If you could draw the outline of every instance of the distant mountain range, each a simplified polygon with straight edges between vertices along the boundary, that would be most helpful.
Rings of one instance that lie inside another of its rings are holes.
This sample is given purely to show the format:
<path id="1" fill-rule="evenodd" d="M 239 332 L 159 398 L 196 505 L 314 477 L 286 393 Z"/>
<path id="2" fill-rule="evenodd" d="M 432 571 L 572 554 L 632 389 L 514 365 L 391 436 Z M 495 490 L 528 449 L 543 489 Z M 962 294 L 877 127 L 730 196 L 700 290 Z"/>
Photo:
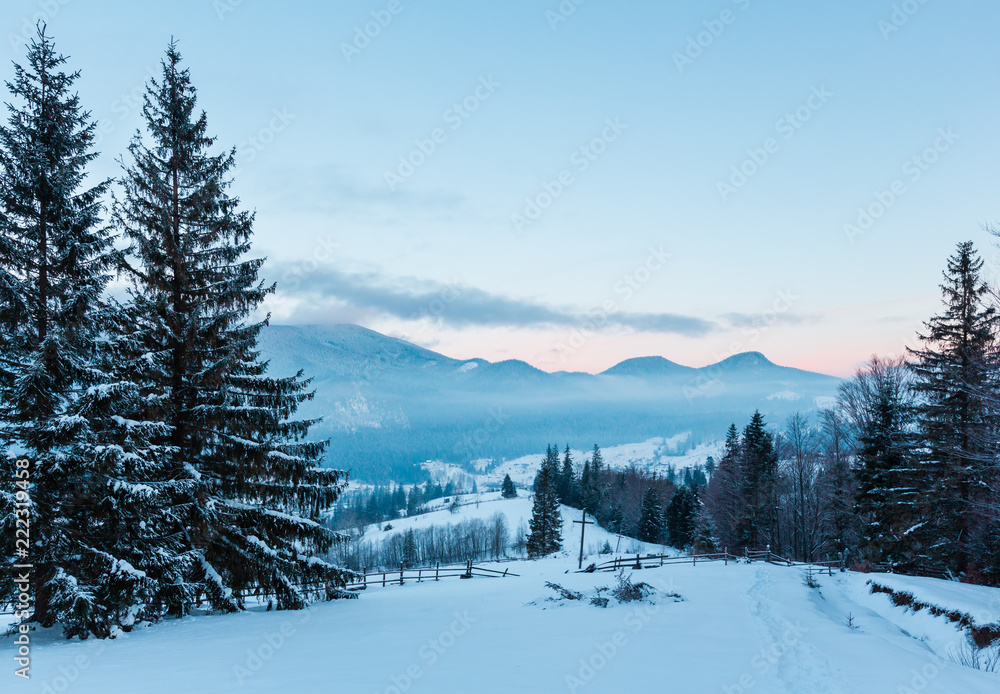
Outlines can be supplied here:
<path id="1" fill-rule="evenodd" d="M 758 352 L 742 353 L 701 369 L 683 366 L 656 355 L 625 360 L 600 374 L 572 372 L 547 373 L 517 359 L 493 363 L 483 359 L 460 360 L 354 325 L 328 326 L 270 326 L 263 332 L 260 347 L 273 375 L 290 375 L 301 369 L 312 379 L 317 396 L 300 411 L 305 417 L 323 417 L 312 434 L 332 440 L 326 464 L 352 469 L 352 479 L 371 481 L 413 481 L 422 476 L 417 464 L 430 459 L 461 464 L 480 458 L 513 458 L 543 450 L 548 442 L 585 449 L 595 444 L 609 446 L 690 432 L 689 446 L 720 439 L 731 422 L 743 425 L 757 408 L 775 425 L 794 411 L 810 412 L 833 400 L 840 378 L 776 365 Z"/>

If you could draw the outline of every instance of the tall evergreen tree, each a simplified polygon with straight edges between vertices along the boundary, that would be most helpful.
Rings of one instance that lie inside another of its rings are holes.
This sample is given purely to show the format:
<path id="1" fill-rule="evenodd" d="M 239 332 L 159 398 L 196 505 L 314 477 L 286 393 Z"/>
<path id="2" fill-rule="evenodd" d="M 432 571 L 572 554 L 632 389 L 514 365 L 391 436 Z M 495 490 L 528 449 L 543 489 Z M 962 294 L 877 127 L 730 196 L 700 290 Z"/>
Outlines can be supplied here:
<path id="1" fill-rule="evenodd" d="M 742 469 L 743 512 L 740 519 L 738 538 L 740 546 L 757 547 L 769 544 L 776 548 L 781 544 L 777 529 L 777 502 L 778 456 L 775 449 L 773 435 L 767 431 L 763 415 L 757 410 L 743 433 L 741 448 L 743 454 Z"/>
<path id="2" fill-rule="evenodd" d="M 605 491 L 603 485 L 603 459 L 599 447 L 595 444 L 589 460 L 585 461 L 584 474 L 581 478 L 580 491 L 582 506 L 603 523 L 606 515 L 604 505 Z"/>
<path id="3" fill-rule="evenodd" d="M 578 503 L 576 489 L 576 482 L 570 448 L 567 443 L 564 453 L 562 468 L 559 474 L 558 483 L 559 497 L 562 504 L 574 506 Z"/>
<path id="4" fill-rule="evenodd" d="M 914 407 L 910 376 L 904 360 L 886 360 L 875 357 L 850 380 L 840 385 L 839 403 L 853 422 L 858 441 L 857 472 L 858 483 L 855 510 L 862 526 L 860 539 L 862 556 L 865 560 L 902 566 L 910 562 L 916 537 L 913 533 L 920 526 L 918 476 L 914 466 Z"/>
<path id="5" fill-rule="evenodd" d="M 29 47 L 25 66 L 15 64 L 7 126 L 0 128 L 0 419 L 3 444 L 17 446 L 30 462 L 31 553 L 21 561 L 34 567 L 35 600 L 32 619 L 45 627 L 61 622 L 67 635 L 109 635 L 115 626 L 129 626 L 153 592 L 147 576 L 132 567 L 143 541 L 135 517 L 154 513 L 154 491 L 132 487 L 120 478 L 126 467 L 142 468 L 151 454 L 146 438 L 161 428 L 134 425 L 121 417 L 121 405 L 139 395 L 129 384 L 110 381 L 106 368 L 111 361 L 106 333 L 115 311 L 101 300 L 117 258 L 111 235 L 100 221 L 107 183 L 86 187 L 86 168 L 97 155 L 92 149 L 96 126 L 72 89 L 80 74 L 64 72 L 65 62 L 41 24 Z M 15 516 L 12 493 L 0 493 L 0 525 L 13 543 Z M 97 445 L 107 428 L 132 429 L 128 445 L 112 449 Z M 14 478 L 13 459 L 0 455 L 0 473 L 5 482 Z M 10 597 L 12 586 L 6 579 L 0 585 L 0 603 Z"/>
<path id="6" fill-rule="evenodd" d="M 712 477 L 706 493 L 706 504 L 715 522 L 720 541 L 727 547 L 735 551 L 741 547 L 738 530 L 743 511 L 743 471 L 741 441 L 734 422 L 727 431 L 723 454 Z"/>
<path id="7" fill-rule="evenodd" d="M 325 583 L 327 596 L 337 596 L 348 574 L 318 558 L 338 538 L 318 523 L 320 512 L 334 503 L 346 483 L 344 473 L 318 466 L 326 444 L 305 440 L 312 421 L 291 419 L 300 403 L 313 396 L 302 377 L 269 377 L 255 345 L 266 321 L 251 322 L 248 317 L 275 288 L 258 277 L 262 259 L 248 259 L 254 214 L 240 209 L 240 201 L 229 193 L 235 151 L 212 155 L 205 112 L 197 112 L 196 91 L 175 44 L 171 43 L 162 64 L 162 78 L 149 81 L 143 109 L 147 136 L 137 134 L 129 146 L 130 164 L 123 167 L 123 195 L 114 209 L 114 222 L 131 245 L 123 269 L 132 283 L 126 352 L 121 361 L 127 376 L 142 387 L 146 405 L 142 417 L 164 421 L 170 432 L 159 442 L 171 449 L 157 475 L 171 481 L 169 502 L 162 508 L 181 547 L 165 557 L 166 573 L 184 577 L 173 588 L 163 587 L 166 612 L 184 615 L 203 592 L 216 610 L 242 610 L 244 597 L 253 590 L 275 595 L 278 609 L 303 607 L 311 596 L 300 585 Z"/>
<path id="8" fill-rule="evenodd" d="M 514 498 L 518 495 L 514 484 L 509 474 L 506 474 L 502 483 L 501 494 L 502 498 L 507 499 Z"/>
<path id="9" fill-rule="evenodd" d="M 644 492 L 640 508 L 640 514 L 636 532 L 639 539 L 645 542 L 658 543 L 662 540 L 663 524 L 663 509 L 658 488 L 654 485 Z"/>
<path id="10" fill-rule="evenodd" d="M 547 457 L 543 463 L 536 478 L 534 487 L 535 491 L 531 518 L 529 522 L 530 532 L 527 541 L 528 556 L 534 558 L 553 553 L 561 548 L 561 539 L 562 521 L 556 487 L 556 475 L 558 468 L 558 449 L 553 449 L 550 445 Z"/>
<path id="11" fill-rule="evenodd" d="M 690 546 L 694 543 L 698 513 L 700 508 L 697 492 L 685 486 L 680 486 L 666 508 L 665 517 L 668 544 L 674 547 L 683 548 Z"/>
<path id="12" fill-rule="evenodd" d="M 403 550 L 403 565 L 408 568 L 414 566 L 417 562 L 417 548 L 414 530 L 412 528 L 407 530 L 404 537 Z"/>
<path id="13" fill-rule="evenodd" d="M 969 541 L 982 524 L 977 502 L 996 464 L 1000 426 L 995 395 L 997 366 L 993 358 L 999 316 L 990 302 L 990 289 L 981 277 L 983 262 L 969 240 L 959 244 L 954 255 L 949 258 L 941 287 L 945 311 L 927 322 L 921 350 L 911 350 L 916 389 L 920 396 L 918 410 L 923 452 L 921 462 L 927 518 L 922 534 L 931 540 L 926 550 L 930 560 L 957 573 L 967 568 Z"/>
<path id="14" fill-rule="evenodd" d="M 580 478 L 579 485 L 579 499 L 581 508 L 585 509 L 589 512 L 593 514 L 593 510 L 591 506 L 593 503 L 593 485 L 590 460 L 585 459 Z"/>

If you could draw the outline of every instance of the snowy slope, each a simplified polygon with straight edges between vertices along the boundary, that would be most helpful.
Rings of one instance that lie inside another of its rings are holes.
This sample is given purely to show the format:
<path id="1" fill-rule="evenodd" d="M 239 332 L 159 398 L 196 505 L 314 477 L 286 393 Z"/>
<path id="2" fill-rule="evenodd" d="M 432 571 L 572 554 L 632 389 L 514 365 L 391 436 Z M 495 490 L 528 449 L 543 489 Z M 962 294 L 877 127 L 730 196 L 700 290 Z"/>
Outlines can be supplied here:
<path id="1" fill-rule="evenodd" d="M 459 495 L 461 505 L 458 513 L 452 513 L 446 508 L 449 504 L 441 498 L 427 504 L 431 511 L 427 513 L 391 521 L 392 530 L 385 532 L 376 531 L 366 533 L 364 540 L 384 540 L 396 534 L 405 533 L 407 529 L 454 524 L 465 519 L 475 518 L 486 520 L 499 511 L 506 516 L 508 527 L 512 535 L 522 525 L 527 528 L 532 508 L 532 494 L 520 489 L 518 498 L 502 499 L 499 492 L 486 492 L 476 495 Z M 644 553 L 677 553 L 670 548 L 643 542 L 624 536 L 620 540 L 618 535 L 595 525 L 588 525 L 584 545 L 584 554 L 588 562 L 599 562 L 611 557 L 598 557 L 597 554 L 606 541 L 614 548 L 625 554 Z M 563 548 L 562 554 L 569 558 L 578 558 L 580 546 L 580 526 L 572 521 L 581 519 L 581 511 L 561 505 Z"/>
<path id="2" fill-rule="evenodd" d="M 946 607 L 961 607 L 985 619 L 1000 605 L 1000 590 L 924 579 L 850 573 L 819 576 L 819 589 L 807 587 L 803 569 L 759 564 L 683 563 L 631 573 L 658 589 L 651 603 L 611 604 L 604 609 L 579 601 L 558 601 L 544 583 L 552 581 L 590 596 L 616 581 L 612 574 L 575 574 L 579 527 L 570 525 L 577 512 L 563 508 L 565 551 L 544 560 L 496 564 L 520 575 L 503 578 L 453 579 L 367 589 L 358 600 L 319 604 L 303 612 L 252 612 L 227 616 L 195 616 L 143 628 L 110 641 L 65 642 L 55 630 L 34 634 L 31 682 L 4 683 L 3 692 L 106 694 L 141 692 L 149 694 L 252 692 L 419 694 L 597 692 L 716 692 L 776 694 L 896 694 L 903 692 L 942 694 L 985 694 L 1000 691 L 1000 676 L 957 665 L 949 656 L 964 637 L 947 621 L 895 608 L 884 595 L 870 595 L 866 580 L 892 581 Z M 454 515 L 445 510 L 393 522 L 396 533 L 421 525 L 446 523 L 503 512 L 513 529 L 530 514 L 530 499 L 503 500 L 485 493 Z M 599 528 L 588 527 L 588 546 L 617 539 Z M 0 650 L 12 651 L 9 639 Z"/>
<path id="3" fill-rule="evenodd" d="M 573 561 L 561 558 L 515 564 L 521 577 L 445 581 L 370 589 L 357 601 L 317 605 L 304 613 L 249 613 L 232 616 L 187 618 L 134 632 L 109 643 L 53 641 L 35 646 L 32 683 L 16 685 L 23 692 L 71 691 L 86 694 L 142 691 L 148 694 L 245 692 L 450 693 L 528 693 L 637 691 L 885 694 L 903 692 L 986 694 L 998 691 L 1000 677 L 956 665 L 934 646 L 904 631 L 892 617 L 879 614 L 852 598 L 853 578 L 823 577 L 820 591 L 804 586 L 801 570 L 767 565 L 676 565 L 637 572 L 636 578 L 661 588 L 655 604 L 598 608 L 587 604 L 549 602 L 546 580 L 590 594 L 598 587 L 615 583 L 612 575 L 564 573 Z M 849 611 L 855 616 L 856 629 L 845 624 Z M 663 596 L 666 591 L 680 594 L 681 602 Z"/>
<path id="4" fill-rule="evenodd" d="M 717 461 L 721 456 L 723 447 L 721 442 L 701 444 L 687 450 L 684 444 L 689 439 L 686 432 L 668 438 L 658 437 L 639 443 L 623 444 L 600 449 L 606 466 L 611 469 L 625 469 L 633 466 L 663 475 L 670 469 L 682 472 L 686 468 L 704 464 L 710 455 Z M 480 486 L 501 483 L 505 475 L 509 474 L 514 482 L 521 487 L 531 485 L 544 457 L 544 453 L 537 453 L 502 462 L 486 474 L 478 476 Z M 591 450 L 570 450 L 575 464 L 580 465 L 591 455 Z M 429 470 L 436 469 L 428 465 Z"/>

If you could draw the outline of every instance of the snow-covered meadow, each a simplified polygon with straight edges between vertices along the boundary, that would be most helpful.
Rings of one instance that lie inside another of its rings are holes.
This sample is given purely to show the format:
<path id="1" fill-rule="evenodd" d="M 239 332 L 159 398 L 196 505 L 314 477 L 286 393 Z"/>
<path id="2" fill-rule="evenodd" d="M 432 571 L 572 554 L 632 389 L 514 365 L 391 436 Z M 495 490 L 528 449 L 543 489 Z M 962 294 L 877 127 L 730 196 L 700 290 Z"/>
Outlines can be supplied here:
<path id="1" fill-rule="evenodd" d="M 66 642 L 56 633 L 35 634 L 31 682 L 16 691 L 90 694 L 141 691 L 151 694 L 290 691 L 395 694 L 406 692 L 601 692 L 636 691 L 896 694 L 902 692 L 985 694 L 999 690 L 1000 677 L 953 663 L 952 652 L 963 644 L 963 634 L 947 620 L 894 607 L 886 595 L 869 593 L 869 578 L 910 591 L 929 602 L 968 611 L 980 622 L 1000 621 L 1000 590 L 927 579 L 838 572 L 817 577 L 819 588 L 806 586 L 805 569 L 760 564 L 685 563 L 633 572 L 632 578 L 655 587 L 651 602 L 620 604 L 613 598 L 605 609 L 588 604 L 599 588 L 617 584 L 614 574 L 576 574 L 579 527 L 570 522 L 577 517 L 564 508 L 564 551 L 546 559 L 495 564 L 520 575 L 503 578 L 450 579 L 367 589 L 357 600 L 318 604 L 303 612 L 250 612 L 228 616 L 196 616 L 140 629 L 110 641 Z M 530 499 L 481 498 L 452 514 L 445 510 L 393 523 L 395 533 L 417 524 L 439 524 L 504 512 L 512 529 L 530 515 Z M 588 525 L 588 547 L 618 540 L 615 535 Z M 585 594 L 582 601 L 559 600 L 547 581 Z"/>
<path id="2" fill-rule="evenodd" d="M 671 437 L 656 437 L 640 442 L 616 445 L 600 449 L 604 464 L 610 469 L 621 470 L 633 467 L 663 476 L 672 471 L 682 474 L 685 469 L 704 465 L 710 456 L 717 460 L 722 456 L 723 446 L 721 440 L 692 446 L 688 444 L 692 432 L 684 432 Z M 490 486 L 499 487 L 505 475 L 510 475 L 515 484 L 523 488 L 531 486 L 545 456 L 544 452 L 496 461 L 488 459 L 479 459 L 471 462 L 478 474 L 472 476 L 462 466 L 436 461 L 426 461 L 420 465 L 434 480 L 443 482 L 454 481 L 469 489 L 473 479 L 483 488 Z M 580 465 L 591 455 L 592 451 L 571 449 L 571 456 L 575 464 Z"/>

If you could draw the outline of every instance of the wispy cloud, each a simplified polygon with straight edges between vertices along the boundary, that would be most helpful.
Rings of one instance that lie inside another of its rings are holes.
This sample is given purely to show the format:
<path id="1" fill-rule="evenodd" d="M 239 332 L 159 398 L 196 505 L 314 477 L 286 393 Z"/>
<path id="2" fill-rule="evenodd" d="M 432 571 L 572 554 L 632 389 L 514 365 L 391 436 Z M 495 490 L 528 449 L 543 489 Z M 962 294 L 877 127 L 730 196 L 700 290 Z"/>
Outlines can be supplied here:
<path id="1" fill-rule="evenodd" d="M 404 320 L 431 320 L 456 328 L 483 326 L 542 327 L 575 326 L 593 320 L 584 309 L 551 306 L 535 301 L 494 294 L 475 287 L 410 278 L 390 278 L 376 272 L 349 273 L 328 266 L 306 272 L 293 264 L 269 263 L 266 269 L 267 275 L 279 281 L 280 300 L 285 309 L 277 318 L 288 323 L 357 321 L 376 316 L 389 316 Z M 615 312 L 602 317 L 601 326 L 633 329 L 637 331 L 668 333 L 697 337 L 705 335 L 722 327 L 717 322 L 698 317 L 669 313 Z"/>

